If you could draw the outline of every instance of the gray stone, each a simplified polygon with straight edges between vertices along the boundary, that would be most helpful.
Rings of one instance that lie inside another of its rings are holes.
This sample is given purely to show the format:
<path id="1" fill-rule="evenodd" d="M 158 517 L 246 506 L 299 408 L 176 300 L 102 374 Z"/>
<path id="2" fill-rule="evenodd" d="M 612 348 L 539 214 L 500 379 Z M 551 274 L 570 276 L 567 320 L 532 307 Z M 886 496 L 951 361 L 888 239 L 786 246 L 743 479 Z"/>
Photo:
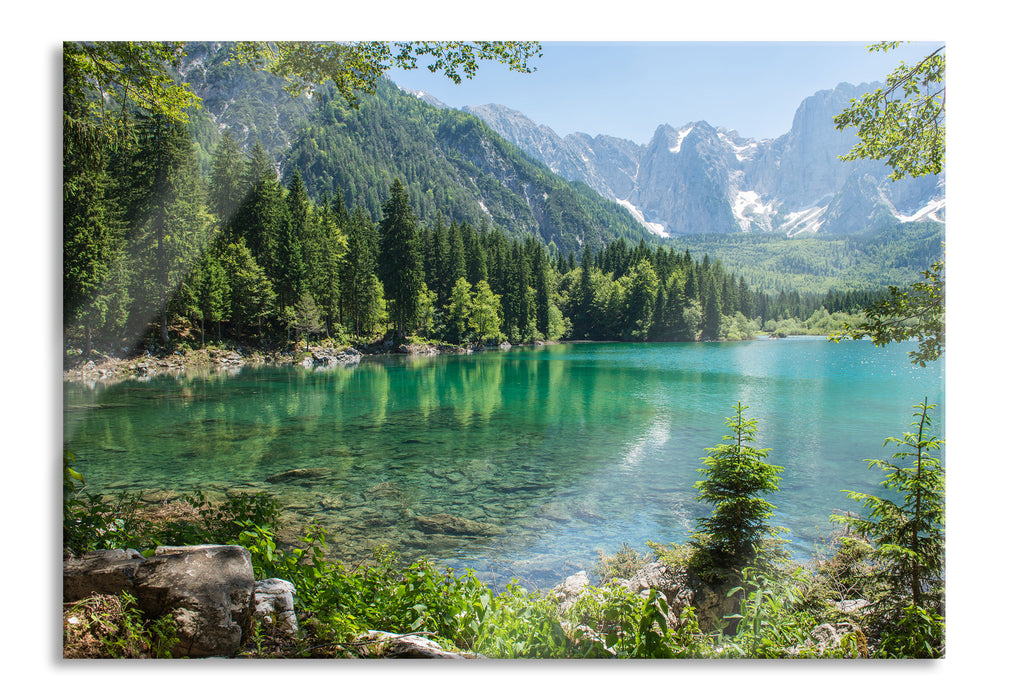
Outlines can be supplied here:
<path id="1" fill-rule="evenodd" d="M 418 635 L 398 635 L 383 631 L 369 630 L 367 634 L 355 641 L 358 647 L 366 650 L 367 655 L 379 656 L 389 658 L 420 658 L 431 659 L 436 658 L 451 659 L 484 658 L 475 654 L 446 651 L 438 643 Z"/>
<path id="2" fill-rule="evenodd" d="M 297 619 L 294 609 L 293 598 L 296 591 L 294 585 L 288 581 L 276 578 L 272 578 L 255 582 L 254 593 L 254 607 L 253 616 L 265 625 L 271 627 L 284 634 L 293 637 L 297 632 L 298 628 Z"/>
<path id="3" fill-rule="evenodd" d="M 664 597 L 669 606 L 669 622 L 674 625 L 679 625 L 679 618 L 686 606 L 690 606 L 694 608 L 698 624 L 702 630 L 709 631 L 717 629 L 727 615 L 732 614 L 738 602 L 734 599 L 725 597 L 723 593 L 682 568 L 669 567 L 659 562 L 650 562 L 637 572 L 625 585 L 630 591 L 646 595 L 653 589 L 658 590 Z"/>
<path id="4" fill-rule="evenodd" d="M 136 573 L 144 558 L 134 549 L 98 550 L 79 557 L 64 558 L 63 569 L 63 602 L 72 602 L 97 594 L 112 595 L 131 590 Z"/>
<path id="5" fill-rule="evenodd" d="M 841 612 L 849 613 L 858 611 L 869 605 L 869 601 L 865 599 L 848 599 L 835 602 L 835 607 Z"/>
<path id="6" fill-rule="evenodd" d="M 239 650 L 250 621 L 252 597 L 255 584 L 250 553 L 245 548 L 233 545 L 199 545 L 186 547 L 158 547 L 154 555 L 138 568 L 134 588 L 136 598 L 142 610 L 156 617 L 170 612 L 175 619 L 180 640 L 174 652 L 187 656 L 232 656 Z"/>
<path id="7" fill-rule="evenodd" d="M 575 603 L 589 584 L 587 573 L 584 570 L 567 577 L 565 581 L 553 588 L 552 592 L 559 604 L 559 612 L 563 613 L 568 611 Z"/>

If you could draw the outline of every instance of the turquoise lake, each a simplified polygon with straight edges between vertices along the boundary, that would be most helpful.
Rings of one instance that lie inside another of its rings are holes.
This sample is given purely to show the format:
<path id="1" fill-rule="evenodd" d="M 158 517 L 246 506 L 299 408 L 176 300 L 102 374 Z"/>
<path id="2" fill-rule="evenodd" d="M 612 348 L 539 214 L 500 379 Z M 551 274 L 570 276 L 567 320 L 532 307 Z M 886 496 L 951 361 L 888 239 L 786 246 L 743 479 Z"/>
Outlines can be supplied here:
<path id="1" fill-rule="evenodd" d="M 778 492 L 767 497 L 777 508 L 771 523 L 786 527 L 797 559 L 805 559 L 831 530 L 830 513 L 853 507 L 842 490 L 879 492 L 880 472 L 868 469 L 865 459 L 889 457 L 896 450 L 882 441 L 910 430 L 914 405 L 926 399 L 935 404 L 933 433 L 944 436 L 944 364 L 913 368 L 903 346 L 873 347 L 868 341 L 831 343 L 819 336 L 729 343 L 576 343 L 437 357 L 372 357 L 357 366 L 319 370 L 271 367 L 123 382 L 106 386 L 64 382 L 64 445 L 74 453 L 92 492 L 169 489 L 220 494 L 244 490 L 269 491 L 285 506 L 283 525 L 295 529 L 314 519 L 326 529 L 333 556 L 349 560 L 365 557 L 375 546 L 388 545 L 408 559 L 426 555 L 445 567 L 472 568 L 486 582 L 499 586 L 514 577 L 534 586 L 553 585 L 574 571 L 592 568 L 599 551 L 613 553 L 624 543 L 644 552 L 647 541 L 683 542 L 708 508 L 695 499 L 702 457 L 728 433 L 724 421 L 739 400 L 758 423 L 757 447 L 771 447 L 769 462 L 785 467 Z M 496 534 L 477 536 L 422 533 L 414 518 L 445 514 L 490 526 Z M 296 468 L 320 469 L 315 479 L 281 484 L 268 478 Z"/>

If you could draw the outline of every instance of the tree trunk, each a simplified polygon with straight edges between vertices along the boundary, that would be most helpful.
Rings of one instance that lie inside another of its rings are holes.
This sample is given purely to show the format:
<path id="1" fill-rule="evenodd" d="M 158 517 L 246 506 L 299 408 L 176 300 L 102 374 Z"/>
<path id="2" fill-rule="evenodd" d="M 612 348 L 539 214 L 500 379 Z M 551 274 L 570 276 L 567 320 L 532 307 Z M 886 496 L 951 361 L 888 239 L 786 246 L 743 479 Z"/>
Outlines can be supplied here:
<path id="1" fill-rule="evenodd" d="M 83 357 L 83 361 L 87 361 L 90 357 L 92 350 L 92 328 L 90 323 L 85 323 L 85 345 Z"/>
<path id="2" fill-rule="evenodd" d="M 161 336 L 163 344 L 167 347 L 169 343 L 169 338 L 167 324 L 167 308 L 161 311 Z"/>

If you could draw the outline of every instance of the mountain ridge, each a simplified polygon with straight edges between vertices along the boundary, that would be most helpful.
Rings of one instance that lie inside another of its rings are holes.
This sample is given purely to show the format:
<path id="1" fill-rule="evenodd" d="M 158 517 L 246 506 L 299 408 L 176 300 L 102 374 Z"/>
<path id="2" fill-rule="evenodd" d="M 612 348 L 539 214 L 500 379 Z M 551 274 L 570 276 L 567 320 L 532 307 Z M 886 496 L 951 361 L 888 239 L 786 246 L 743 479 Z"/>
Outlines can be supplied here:
<path id="1" fill-rule="evenodd" d="M 434 224 L 439 216 L 473 225 L 495 227 L 514 237 L 532 235 L 566 255 L 587 246 L 598 250 L 619 236 L 636 242 L 652 235 L 624 208 L 580 182 L 570 182 L 521 150 L 473 115 L 450 109 L 430 95 L 402 90 L 386 79 L 379 80 L 375 94 L 361 94 L 358 106 L 352 109 L 331 86 L 322 85 L 310 95 L 288 95 L 277 77 L 225 62 L 227 43 L 189 44 L 182 75 L 204 102 L 203 118 L 212 121 L 220 132 L 228 128 L 246 150 L 258 141 L 264 146 L 281 179 L 286 183 L 297 169 L 310 196 L 318 200 L 339 195 L 350 210 L 360 206 L 375 220 L 382 218 L 382 207 L 396 178 L 408 189 L 411 206 L 422 223 Z"/>
<path id="2" fill-rule="evenodd" d="M 856 137 L 853 130 L 837 131 L 832 119 L 853 100 L 879 84 L 842 82 L 832 89 L 821 90 L 804 99 L 796 109 L 790 130 L 775 139 L 757 139 L 740 136 L 739 132 L 698 120 L 676 127 L 658 124 L 648 145 L 602 134 L 593 136 L 578 132 L 561 137 L 548 126 L 537 124 L 509 106 L 494 104 L 462 107 L 463 111 L 482 118 L 491 128 L 566 179 L 583 181 L 603 196 L 628 208 L 651 232 L 664 237 L 705 233 L 771 232 L 792 236 L 827 234 L 859 234 L 878 230 L 896 223 L 930 221 L 945 223 L 945 174 L 893 182 L 884 163 L 862 161 L 847 162 L 837 159 L 854 145 Z"/>

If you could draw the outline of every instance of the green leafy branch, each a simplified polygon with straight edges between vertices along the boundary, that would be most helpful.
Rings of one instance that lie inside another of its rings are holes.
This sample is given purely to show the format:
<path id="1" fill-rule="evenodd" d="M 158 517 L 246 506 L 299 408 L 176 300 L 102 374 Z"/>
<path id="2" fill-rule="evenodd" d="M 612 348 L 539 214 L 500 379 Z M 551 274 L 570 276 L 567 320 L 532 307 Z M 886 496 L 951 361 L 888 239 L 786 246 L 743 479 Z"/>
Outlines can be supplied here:
<path id="1" fill-rule="evenodd" d="M 908 289 L 900 289 L 894 286 L 889 287 L 890 296 L 867 307 L 864 323 L 856 327 L 846 324 L 843 331 L 830 336 L 830 340 L 871 338 L 874 345 L 882 347 L 890 343 L 918 339 L 918 348 L 909 352 L 912 363 L 923 366 L 944 356 L 945 342 L 945 264 L 942 258 L 921 273 L 925 279 L 915 283 Z"/>
<path id="2" fill-rule="evenodd" d="M 234 46 L 230 61 L 268 71 L 288 81 L 285 90 L 293 94 L 311 90 L 316 86 L 331 80 L 339 92 L 352 106 L 357 104 L 356 93 L 375 94 L 378 78 L 390 68 L 417 69 L 418 57 L 431 57 L 426 69 L 434 73 L 441 72 L 458 85 L 464 77 L 471 79 L 476 75 L 480 60 L 499 61 L 515 72 L 528 73 L 535 71 L 528 63 L 532 58 L 541 56 L 539 42 L 450 41 L 446 42 L 301 42 L 297 41 L 275 42 L 243 41 Z"/>
<path id="3" fill-rule="evenodd" d="M 851 105 L 834 119 L 836 128 L 843 129 L 854 126 L 858 131 L 859 142 L 846 154 L 839 157 L 845 161 L 862 159 L 885 160 L 892 170 L 891 179 L 898 180 L 908 175 L 915 177 L 943 172 L 945 156 L 945 46 L 941 46 L 914 65 L 902 63 L 886 78 L 886 86 L 851 101 Z M 887 52 L 902 42 L 880 42 L 869 47 L 870 52 Z"/>

